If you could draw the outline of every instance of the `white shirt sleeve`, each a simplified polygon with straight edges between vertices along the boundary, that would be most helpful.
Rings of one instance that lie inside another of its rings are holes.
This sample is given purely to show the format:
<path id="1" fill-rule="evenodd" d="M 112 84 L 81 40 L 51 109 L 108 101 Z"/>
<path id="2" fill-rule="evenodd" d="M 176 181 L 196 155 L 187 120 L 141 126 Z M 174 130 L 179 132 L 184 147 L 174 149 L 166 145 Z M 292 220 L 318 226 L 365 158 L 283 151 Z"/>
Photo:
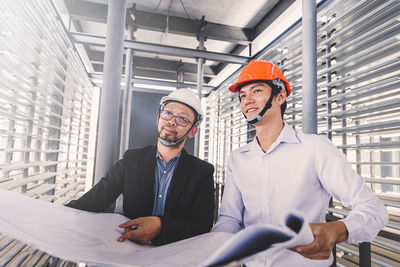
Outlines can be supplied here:
<path id="1" fill-rule="evenodd" d="M 234 175 L 231 168 L 231 161 L 232 153 L 228 161 L 225 182 L 225 187 L 223 193 L 223 197 L 221 203 L 219 216 L 217 222 L 214 226 L 211 231 L 216 232 L 226 232 L 235 233 L 243 229 L 243 216 L 244 206 L 242 200 L 241 194 L 234 181 Z"/>
<path id="2" fill-rule="evenodd" d="M 320 136 L 319 139 L 320 144 L 316 144 L 317 156 L 315 160 L 316 164 L 316 171 L 321 182 L 325 189 L 336 199 L 341 202 L 344 206 L 352 209 L 348 216 L 342 220 L 345 224 L 349 233 L 347 243 L 371 242 L 377 234 L 388 222 L 388 214 L 386 209 L 382 202 L 378 199 L 362 178 L 357 174 L 348 161 L 345 155 L 343 154 L 325 137 Z"/>

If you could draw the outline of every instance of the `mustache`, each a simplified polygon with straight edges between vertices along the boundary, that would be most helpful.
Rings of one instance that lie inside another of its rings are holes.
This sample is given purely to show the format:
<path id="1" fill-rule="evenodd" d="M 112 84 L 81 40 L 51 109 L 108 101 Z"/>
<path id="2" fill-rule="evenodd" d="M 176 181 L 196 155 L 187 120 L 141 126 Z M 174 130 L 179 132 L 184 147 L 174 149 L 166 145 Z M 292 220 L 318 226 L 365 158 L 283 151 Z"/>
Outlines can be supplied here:
<path id="1" fill-rule="evenodd" d="M 162 126 L 161 130 L 166 129 L 169 131 L 171 131 L 175 134 L 176 134 L 178 133 L 174 130 L 165 126 Z"/>

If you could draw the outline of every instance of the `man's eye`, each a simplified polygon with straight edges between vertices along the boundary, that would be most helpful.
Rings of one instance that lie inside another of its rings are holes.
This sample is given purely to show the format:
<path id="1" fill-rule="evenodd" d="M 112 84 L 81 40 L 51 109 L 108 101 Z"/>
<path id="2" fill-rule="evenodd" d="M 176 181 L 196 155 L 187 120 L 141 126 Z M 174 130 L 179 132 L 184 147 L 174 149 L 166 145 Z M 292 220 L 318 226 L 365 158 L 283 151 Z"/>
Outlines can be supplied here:
<path id="1" fill-rule="evenodd" d="M 259 89 L 255 89 L 254 92 L 255 93 L 261 92 L 261 90 Z"/>
<path id="2" fill-rule="evenodd" d="M 187 119 L 183 117 L 179 116 L 177 116 L 176 119 L 181 122 L 187 122 Z"/>

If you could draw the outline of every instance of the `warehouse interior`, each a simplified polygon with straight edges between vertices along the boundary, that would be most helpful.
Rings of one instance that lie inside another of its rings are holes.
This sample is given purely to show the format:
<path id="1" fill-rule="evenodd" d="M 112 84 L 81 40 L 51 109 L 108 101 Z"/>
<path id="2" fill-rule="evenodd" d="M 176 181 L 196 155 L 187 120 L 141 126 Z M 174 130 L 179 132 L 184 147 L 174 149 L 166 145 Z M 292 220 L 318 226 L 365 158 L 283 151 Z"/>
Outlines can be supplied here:
<path id="1" fill-rule="evenodd" d="M 302 100 L 304 88 L 310 85 L 309 75 L 315 78 L 316 98 L 314 109 L 314 133 L 327 136 L 346 156 L 354 168 L 384 204 L 390 216 L 389 222 L 372 243 L 351 244 L 341 243 L 336 246 L 335 266 L 400 266 L 400 138 L 400 0 L 316 0 L 260 0 L 254 1 L 166 0 L 98 0 L 5 0 L 0 2 L 0 144 L 0 188 L 19 192 L 28 196 L 62 205 L 79 197 L 99 180 L 127 149 L 142 147 L 156 142 L 158 134 L 154 131 L 160 98 L 179 88 L 190 88 L 199 93 L 205 114 L 198 137 L 185 144 L 185 150 L 215 165 L 215 194 L 217 207 L 223 193 L 227 160 L 230 152 L 248 143 L 254 138 L 256 128 L 246 123 L 240 111 L 237 96 L 226 88 L 236 81 L 243 66 L 253 59 L 268 60 L 279 66 L 292 87 L 284 120 L 297 131 L 308 130 L 303 111 L 310 108 Z M 0 266 L 82 266 L 78 263 L 63 260 L 3 234 L 0 228 Z M 304 38 L 306 2 L 313 2 L 316 13 L 316 40 Z M 333 198 L 327 214 L 328 221 L 345 217 L 350 211 Z M 316 60 L 315 72 L 304 64 L 305 55 Z M 315 49 L 310 55 L 310 47 Z"/>

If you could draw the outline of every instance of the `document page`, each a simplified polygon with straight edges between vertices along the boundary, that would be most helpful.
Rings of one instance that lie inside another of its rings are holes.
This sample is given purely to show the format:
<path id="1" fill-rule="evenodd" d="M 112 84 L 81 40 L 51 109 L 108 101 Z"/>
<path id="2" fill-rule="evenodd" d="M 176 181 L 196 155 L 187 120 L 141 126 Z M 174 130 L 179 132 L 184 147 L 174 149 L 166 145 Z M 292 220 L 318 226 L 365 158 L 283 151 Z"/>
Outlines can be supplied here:
<path id="1" fill-rule="evenodd" d="M 95 213 L 83 211 L 31 198 L 18 193 L 0 189 L 0 232 L 44 251 L 52 255 L 69 261 L 86 263 L 91 266 L 196 266 L 226 241 L 232 234 L 228 233 L 209 233 L 159 247 L 153 246 L 144 246 L 129 240 L 121 242 L 116 241 L 123 231 L 117 226 L 129 219 L 119 214 L 105 213 Z"/>
<path id="2" fill-rule="evenodd" d="M 220 232 L 208 233 L 184 240 L 158 247 L 140 245 L 132 241 L 117 242 L 116 239 L 124 232 L 117 226 L 129 219 L 119 214 L 86 212 L 47 202 L 30 198 L 19 193 L 0 189 L 0 232 L 44 251 L 52 255 L 69 261 L 86 263 L 90 266 L 215 266 L 244 259 L 267 249 L 283 249 L 298 245 L 311 243 L 313 238 L 309 224 L 298 214 L 289 214 L 281 226 L 264 224 L 250 226 L 235 234 Z"/>
<path id="3" fill-rule="evenodd" d="M 152 246 L 143 246 L 130 241 L 126 242 L 117 242 L 116 240 L 123 231 L 117 226 L 129 219 L 119 214 L 105 213 L 94 213 L 82 211 L 43 201 L 30 198 L 19 193 L 4 190 L 0 190 L 0 232 L 34 246 L 52 255 L 59 257 L 63 259 L 77 262 L 98 263 L 129 264 L 129 259 L 125 259 L 129 255 L 133 255 L 138 252 L 148 250 Z"/>
<path id="4" fill-rule="evenodd" d="M 218 266 L 233 262 L 242 262 L 258 253 L 270 249 L 286 249 L 294 246 L 310 244 L 314 240 L 309 224 L 305 220 L 302 215 L 296 212 L 292 212 L 285 218 L 281 225 L 257 224 L 249 226 L 232 236 L 216 251 L 200 264 L 200 266 Z"/>

